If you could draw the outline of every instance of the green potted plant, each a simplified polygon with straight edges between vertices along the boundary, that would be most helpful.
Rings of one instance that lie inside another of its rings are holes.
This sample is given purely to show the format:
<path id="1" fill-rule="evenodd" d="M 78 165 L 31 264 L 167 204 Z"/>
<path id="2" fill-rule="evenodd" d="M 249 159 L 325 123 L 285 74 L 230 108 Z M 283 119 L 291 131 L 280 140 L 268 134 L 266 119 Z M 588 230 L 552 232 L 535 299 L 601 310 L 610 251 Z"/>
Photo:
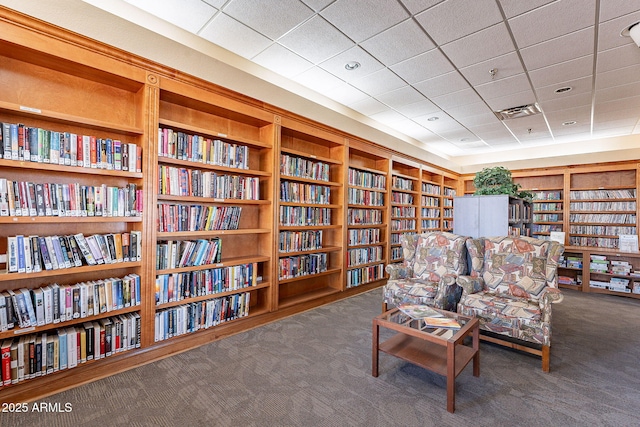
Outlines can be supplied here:
<path id="1" fill-rule="evenodd" d="M 524 199 L 529 200 L 533 199 L 533 194 L 526 191 L 520 191 L 521 185 L 514 183 L 511 173 L 508 169 L 500 166 L 490 168 L 484 168 L 475 175 L 473 182 L 476 189 L 474 195 L 490 195 L 505 194 Z"/>

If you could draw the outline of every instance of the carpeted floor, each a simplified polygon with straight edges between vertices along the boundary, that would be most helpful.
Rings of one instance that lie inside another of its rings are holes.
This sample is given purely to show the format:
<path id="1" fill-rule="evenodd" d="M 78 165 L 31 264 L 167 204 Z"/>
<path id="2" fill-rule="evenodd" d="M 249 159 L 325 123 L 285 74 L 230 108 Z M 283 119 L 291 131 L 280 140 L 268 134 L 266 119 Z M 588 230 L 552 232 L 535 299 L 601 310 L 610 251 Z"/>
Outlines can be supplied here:
<path id="1" fill-rule="evenodd" d="M 371 320 L 380 310 L 381 293 L 379 289 L 304 313 L 102 380 L 44 399 L 50 403 L 71 404 L 72 412 L 51 414 L 0 414 L 0 426 L 115 426 L 411 426 L 634 426 L 639 424 L 640 385 L 640 301 L 625 298 L 565 291 L 565 302 L 554 306 L 554 320 L 551 373 L 543 374 L 539 358 L 486 343 L 481 343 L 481 376 L 473 378 L 470 365 L 457 379 L 456 413 L 446 412 L 446 383 L 444 378 L 384 354 L 380 355 L 380 377 L 371 377 Z"/>

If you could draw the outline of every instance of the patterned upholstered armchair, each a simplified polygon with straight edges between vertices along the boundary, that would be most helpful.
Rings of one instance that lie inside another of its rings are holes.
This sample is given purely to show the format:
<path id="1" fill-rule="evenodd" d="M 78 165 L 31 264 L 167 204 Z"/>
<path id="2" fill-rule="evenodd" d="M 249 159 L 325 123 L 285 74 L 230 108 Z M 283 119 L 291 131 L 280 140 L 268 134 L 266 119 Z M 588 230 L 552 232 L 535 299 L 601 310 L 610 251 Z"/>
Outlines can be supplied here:
<path id="1" fill-rule="evenodd" d="M 493 237 L 467 240 L 467 247 L 471 259 L 470 276 L 459 276 L 457 283 L 463 288 L 463 294 L 456 309 L 460 314 L 479 317 L 481 330 L 490 332 L 482 335 L 482 339 L 541 356 L 543 371 L 548 372 L 550 367 L 551 322 L 552 318 L 551 304 L 563 301 L 563 296 L 557 285 L 557 271 L 558 261 L 565 248 L 556 242 L 523 237 Z"/>
<path id="2" fill-rule="evenodd" d="M 384 288 L 384 296 L 383 309 L 387 309 L 387 304 L 397 305 L 405 303 L 429 305 L 451 311 L 455 311 L 462 289 L 456 285 L 456 279 L 458 275 L 467 273 L 465 241 L 469 238 L 446 232 L 431 232 L 417 235 L 402 235 L 400 239 L 402 247 L 404 259 L 403 263 L 387 265 L 386 270 L 390 276 L 388 281 Z"/>

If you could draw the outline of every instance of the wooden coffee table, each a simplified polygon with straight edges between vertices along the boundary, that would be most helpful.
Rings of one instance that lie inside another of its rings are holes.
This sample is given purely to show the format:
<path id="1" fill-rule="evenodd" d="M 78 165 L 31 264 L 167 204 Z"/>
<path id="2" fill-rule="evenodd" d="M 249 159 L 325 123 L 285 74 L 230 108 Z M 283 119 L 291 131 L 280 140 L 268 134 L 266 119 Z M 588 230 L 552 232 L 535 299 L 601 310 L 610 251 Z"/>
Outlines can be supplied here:
<path id="1" fill-rule="evenodd" d="M 473 359 L 473 375 L 477 377 L 480 373 L 479 332 L 479 322 L 476 318 L 464 316 L 448 311 L 438 310 L 443 316 L 455 319 L 463 326 L 459 329 L 430 328 L 426 326 L 423 319 L 413 319 L 395 307 L 373 319 L 372 368 L 373 377 L 378 377 L 378 364 L 379 350 L 387 353 L 446 377 L 447 381 L 447 410 L 453 414 L 455 407 L 455 379 L 469 363 Z M 393 337 L 381 343 L 379 341 L 379 333 L 381 327 L 398 332 Z M 467 336 L 471 336 L 471 340 L 464 341 Z"/>

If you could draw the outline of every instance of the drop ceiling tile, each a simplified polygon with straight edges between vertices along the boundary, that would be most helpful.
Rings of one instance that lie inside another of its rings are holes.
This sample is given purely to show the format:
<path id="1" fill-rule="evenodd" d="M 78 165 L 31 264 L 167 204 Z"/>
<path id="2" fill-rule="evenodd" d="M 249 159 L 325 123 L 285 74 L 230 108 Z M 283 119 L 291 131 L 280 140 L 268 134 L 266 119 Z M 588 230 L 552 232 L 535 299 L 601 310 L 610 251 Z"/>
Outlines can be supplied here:
<path id="1" fill-rule="evenodd" d="M 540 130 L 532 130 L 532 132 L 524 131 L 518 131 L 514 133 L 517 139 L 523 144 L 529 141 L 535 140 L 537 141 L 542 139 L 552 141 L 552 136 L 548 129 L 542 129 Z"/>
<path id="2" fill-rule="evenodd" d="M 495 116 L 490 108 L 483 102 L 474 102 L 476 103 L 467 104 L 460 106 L 446 109 L 447 114 L 457 119 L 461 119 L 472 116 L 485 115 L 493 117 L 495 120 L 499 120 Z"/>
<path id="3" fill-rule="evenodd" d="M 620 35 L 621 31 L 633 23 L 640 21 L 640 9 L 639 11 L 605 22 L 600 24 L 598 34 L 598 51 L 605 50 L 631 43 L 632 43 L 632 39 L 629 37 L 624 37 Z M 640 2 L 637 6 L 640 8 Z"/>
<path id="4" fill-rule="evenodd" d="M 622 136 L 629 135 L 633 127 L 627 126 L 619 127 L 610 128 L 606 127 L 600 128 L 594 128 L 592 133 L 592 137 L 596 139 L 601 138 L 609 138 L 618 136 Z"/>
<path id="5" fill-rule="evenodd" d="M 431 101 L 433 102 L 441 108 L 446 110 L 465 105 L 470 104 L 476 103 L 481 101 L 481 99 L 472 88 L 464 89 L 464 90 L 447 94 L 432 98 Z"/>
<path id="6" fill-rule="evenodd" d="M 202 0 L 203 2 L 208 4 L 219 9 L 225 4 L 227 0 Z M 155 3 L 157 3 L 157 1 L 155 0 L 149 0 L 152 1 Z"/>
<path id="7" fill-rule="evenodd" d="M 537 69 L 529 72 L 529 76 L 535 88 L 553 85 L 583 77 L 592 76 L 594 55 L 590 54 L 579 58 Z"/>
<path id="8" fill-rule="evenodd" d="M 400 0 L 409 11 L 414 15 L 423 11 L 437 4 L 442 2 L 444 0 Z"/>
<path id="9" fill-rule="evenodd" d="M 398 131 L 404 134 L 412 137 L 421 138 L 427 137 L 433 134 L 431 132 L 422 126 L 411 120 L 406 118 L 402 120 L 396 121 L 389 125 L 389 126 Z"/>
<path id="10" fill-rule="evenodd" d="M 318 67 L 314 67 L 292 78 L 299 83 L 312 89 L 320 93 L 324 93 L 342 85 L 344 82 L 326 71 Z"/>
<path id="11" fill-rule="evenodd" d="M 640 9 L 640 5 L 636 1 L 632 0 L 608 0 L 604 1 L 600 0 L 600 14 L 599 16 L 600 22 L 605 22 L 614 18 L 638 11 Z M 632 22 L 629 22 L 630 25 Z"/>
<path id="12" fill-rule="evenodd" d="M 187 0 L 180 2 L 158 2 L 154 0 L 124 0 L 129 3 L 183 29 L 193 33 L 198 33 L 202 28 L 218 10 L 213 4 L 204 3 L 199 0 Z"/>
<path id="13" fill-rule="evenodd" d="M 315 11 L 318 12 L 322 10 L 334 1 L 335 0 L 302 0 L 305 4 Z"/>
<path id="14" fill-rule="evenodd" d="M 468 127 L 469 130 L 475 134 L 480 136 L 491 133 L 495 134 L 504 133 L 510 135 L 510 133 L 502 122 L 497 122 Z"/>
<path id="15" fill-rule="evenodd" d="M 589 128 L 577 128 L 575 133 L 570 130 L 560 130 L 558 133 L 554 133 L 554 139 L 556 144 L 560 144 L 569 143 L 580 141 L 588 141 L 592 139 L 590 126 Z"/>
<path id="16" fill-rule="evenodd" d="M 391 110 L 387 110 L 382 112 L 371 115 L 370 118 L 388 126 L 393 127 L 393 124 L 401 121 L 406 120 L 406 117 L 395 111 Z"/>
<path id="17" fill-rule="evenodd" d="M 471 149 L 475 149 L 480 150 L 489 148 L 488 144 L 487 144 L 481 140 L 476 140 L 472 141 L 462 141 L 454 142 L 452 141 L 453 144 L 461 148 L 466 150 Z"/>
<path id="18" fill-rule="evenodd" d="M 519 139 L 522 134 L 538 134 L 546 132 L 548 133 L 548 127 L 543 115 L 530 116 L 502 121 Z"/>
<path id="19" fill-rule="evenodd" d="M 465 130 L 465 128 L 443 112 L 437 112 L 439 113 L 430 114 L 414 118 L 413 120 L 419 124 L 435 133 L 440 134 L 441 132 L 445 132 L 458 131 Z M 429 119 L 434 116 L 440 119 L 434 121 L 430 121 Z"/>
<path id="20" fill-rule="evenodd" d="M 397 63 L 427 51 L 434 48 L 434 44 L 415 21 L 411 19 L 407 19 L 399 24 L 394 26 L 383 32 L 367 40 L 360 44 L 363 48 L 385 65 L 389 66 Z"/>
<path id="21" fill-rule="evenodd" d="M 502 97 L 514 93 L 525 91 L 530 89 L 531 87 L 526 75 L 524 73 L 476 86 L 475 89 L 483 99 L 487 100 Z"/>
<path id="22" fill-rule="evenodd" d="M 598 74 L 596 81 L 596 89 L 599 90 L 635 82 L 639 80 L 640 72 L 640 64 L 631 66 L 611 71 L 605 72 Z"/>
<path id="23" fill-rule="evenodd" d="M 387 68 L 382 69 L 352 82 L 351 83 L 352 85 L 366 93 L 372 96 L 374 96 L 400 88 L 406 85 L 406 83 Z"/>
<path id="24" fill-rule="evenodd" d="M 321 16 L 315 16 L 291 31 L 278 40 L 281 44 L 313 63 L 317 64 L 350 48 L 355 45 L 351 40 L 326 21 Z"/>
<path id="25" fill-rule="evenodd" d="M 452 131 L 448 131 L 439 133 L 440 136 L 457 145 L 460 144 L 470 144 L 474 142 L 480 142 L 480 138 L 479 138 L 474 134 L 470 131 L 464 128 Z"/>
<path id="26" fill-rule="evenodd" d="M 416 90 L 410 86 L 403 86 L 405 87 L 381 94 L 376 96 L 376 99 L 392 108 L 397 109 L 400 107 L 425 100 L 424 96 Z"/>
<path id="27" fill-rule="evenodd" d="M 396 74 L 411 84 L 417 83 L 455 70 L 443 54 L 437 49 L 432 50 L 397 64 L 390 67 Z"/>
<path id="28" fill-rule="evenodd" d="M 327 97 L 345 105 L 350 105 L 367 99 L 368 95 L 357 89 L 347 83 L 342 83 L 342 84 L 324 93 Z"/>
<path id="29" fill-rule="evenodd" d="M 267 38 L 234 19 L 223 13 L 220 13 L 202 29 L 199 35 L 209 41 L 246 58 L 252 58 L 260 52 L 268 47 L 272 42 Z"/>
<path id="30" fill-rule="evenodd" d="M 425 100 L 414 103 L 401 106 L 397 107 L 396 110 L 407 117 L 412 118 L 439 111 L 441 110 L 430 101 L 425 99 Z"/>
<path id="31" fill-rule="evenodd" d="M 523 1 L 503 0 L 499 0 L 505 15 L 508 19 L 513 17 L 530 11 L 546 4 L 547 4 L 552 2 L 556 0 L 531 0 Z"/>
<path id="32" fill-rule="evenodd" d="M 229 4 L 225 5 L 223 9 L 224 13 L 232 17 L 262 34 L 274 40 L 277 39 L 296 26 L 302 23 L 313 15 L 313 11 L 303 3 L 297 0 L 232 0 Z M 277 13 L 277 19 L 273 18 Z M 272 11 L 266 14 L 265 11 Z"/>
<path id="33" fill-rule="evenodd" d="M 273 44 L 252 59 L 253 61 L 262 66 L 286 77 L 290 78 L 303 72 L 313 67 L 313 64 L 292 52 L 279 44 Z"/>
<path id="34" fill-rule="evenodd" d="M 468 84 L 458 71 L 453 71 L 421 82 L 415 83 L 413 86 L 423 94 L 429 98 L 443 95 L 450 92 L 454 92 L 469 88 Z"/>
<path id="35" fill-rule="evenodd" d="M 509 35 L 507 28 L 504 23 L 500 23 L 477 32 L 442 46 L 442 50 L 447 55 L 457 68 L 461 68 L 478 63 L 515 51 L 515 48 Z"/>
<path id="36" fill-rule="evenodd" d="M 456 40 L 483 29 L 502 21 L 502 17 L 499 9 L 496 4 L 495 0 L 448 0 L 416 15 L 416 19 L 428 32 L 431 37 L 440 45 Z"/>
<path id="37" fill-rule="evenodd" d="M 535 94 L 531 90 L 527 90 L 521 92 L 515 93 L 501 97 L 488 100 L 487 99 L 487 103 L 492 110 L 495 111 L 531 104 L 536 102 Z"/>
<path id="38" fill-rule="evenodd" d="M 592 98 L 592 92 L 586 92 L 582 93 L 555 99 L 544 100 L 538 103 L 545 114 L 557 111 L 569 109 L 576 107 L 586 107 L 591 108 Z"/>
<path id="39" fill-rule="evenodd" d="M 377 0 L 374 8 L 368 0 L 338 0 L 320 12 L 322 16 L 353 40 L 358 43 L 408 18 L 409 15 L 403 7 L 399 4 L 397 0 Z"/>
<path id="40" fill-rule="evenodd" d="M 576 125 L 590 125 L 591 117 L 591 105 L 586 105 L 584 106 L 571 108 L 547 113 L 545 111 L 545 116 L 549 124 L 552 129 L 562 126 L 564 122 L 577 121 Z"/>
<path id="41" fill-rule="evenodd" d="M 615 48 L 600 52 L 598 54 L 596 69 L 598 73 L 609 71 L 640 64 L 640 55 L 638 55 L 638 47 L 632 43 Z"/>
<path id="42" fill-rule="evenodd" d="M 539 101 L 542 101 L 556 99 L 562 99 L 571 96 L 583 93 L 592 93 L 592 77 L 588 76 L 570 81 L 565 81 L 553 85 L 537 88 L 536 93 Z M 567 92 L 556 93 L 555 90 L 564 87 L 571 87 L 571 90 Z"/>
<path id="43" fill-rule="evenodd" d="M 451 156 L 457 156 L 467 154 L 465 151 L 459 148 L 447 141 L 442 140 L 440 141 L 430 142 L 426 144 L 427 150 L 445 153 Z"/>
<path id="44" fill-rule="evenodd" d="M 521 144 L 518 141 L 513 135 L 509 134 L 508 136 L 498 137 L 493 137 L 489 139 L 483 139 L 490 147 L 500 146 L 500 149 L 505 149 L 520 148 Z"/>
<path id="45" fill-rule="evenodd" d="M 487 113 L 470 116 L 453 116 L 458 122 L 467 127 L 479 126 L 481 125 L 494 124 L 500 122 L 500 121 L 492 111 L 491 113 Z"/>
<path id="46" fill-rule="evenodd" d="M 595 11 L 595 0 L 565 0 L 554 2 L 508 20 L 517 45 L 520 49 L 552 39 L 594 25 Z"/>
<path id="47" fill-rule="evenodd" d="M 319 64 L 319 67 L 340 78 L 348 82 L 356 80 L 369 74 L 371 74 L 384 68 L 384 66 L 360 47 L 355 46 Z M 346 70 L 345 65 L 351 62 L 356 62 L 361 65 L 353 70 Z"/>
<path id="48" fill-rule="evenodd" d="M 636 114 L 637 117 L 640 109 L 640 96 L 636 96 L 631 98 L 619 99 L 606 102 L 596 102 L 594 108 L 594 115 L 597 117 L 601 117 L 605 114 L 615 115 L 618 114 L 623 115 Z M 595 100 L 599 100 L 597 96 Z"/>
<path id="49" fill-rule="evenodd" d="M 617 86 L 599 90 L 596 91 L 596 102 L 600 103 L 604 102 L 613 101 L 617 101 L 622 100 L 628 98 L 636 97 L 640 96 L 640 80 L 633 83 Z"/>
<path id="50" fill-rule="evenodd" d="M 557 138 L 564 137 L 561 139 L 565 142 L 570 139 L 569 136 L 574 136 L 579 135 L 583 138 L 590 137 L 591 126 L 590 123 L 580 125 L 579 123 L 571 126 L 565 126 L 559 125 L 556 127 L 552 127 L 554 138 L 559 139 Z"/>
<path id="51" fill-rule="evenodd" d="M 524 73 L 524 69 L 516 52 L 512 52 L 503 55 L 465 67 L 461 68 L 460 71 L 469 82 L 474 86 L 509 77 L 517 74 Z M 491 70 L 495 70 L 495 75 L 492 77 Z"/>
<path id="52" fill-rule="evenodd" d="M 528 70 L 533 70 L 593 54 L 593 49 L 594 31 L 593 27 L 589 27 L 564 36 L 558 37 L 520 50 L 525 65 Z"/>
<path id="53" fill-rule="evenodd" d="M 352 109 L 357 111 L 366 116 L 370 116 L 384 111 L 390 110 L 390 108 L 380 102 L 372 97 L 369 97 L 363 100 L 349 105 Z"/>

